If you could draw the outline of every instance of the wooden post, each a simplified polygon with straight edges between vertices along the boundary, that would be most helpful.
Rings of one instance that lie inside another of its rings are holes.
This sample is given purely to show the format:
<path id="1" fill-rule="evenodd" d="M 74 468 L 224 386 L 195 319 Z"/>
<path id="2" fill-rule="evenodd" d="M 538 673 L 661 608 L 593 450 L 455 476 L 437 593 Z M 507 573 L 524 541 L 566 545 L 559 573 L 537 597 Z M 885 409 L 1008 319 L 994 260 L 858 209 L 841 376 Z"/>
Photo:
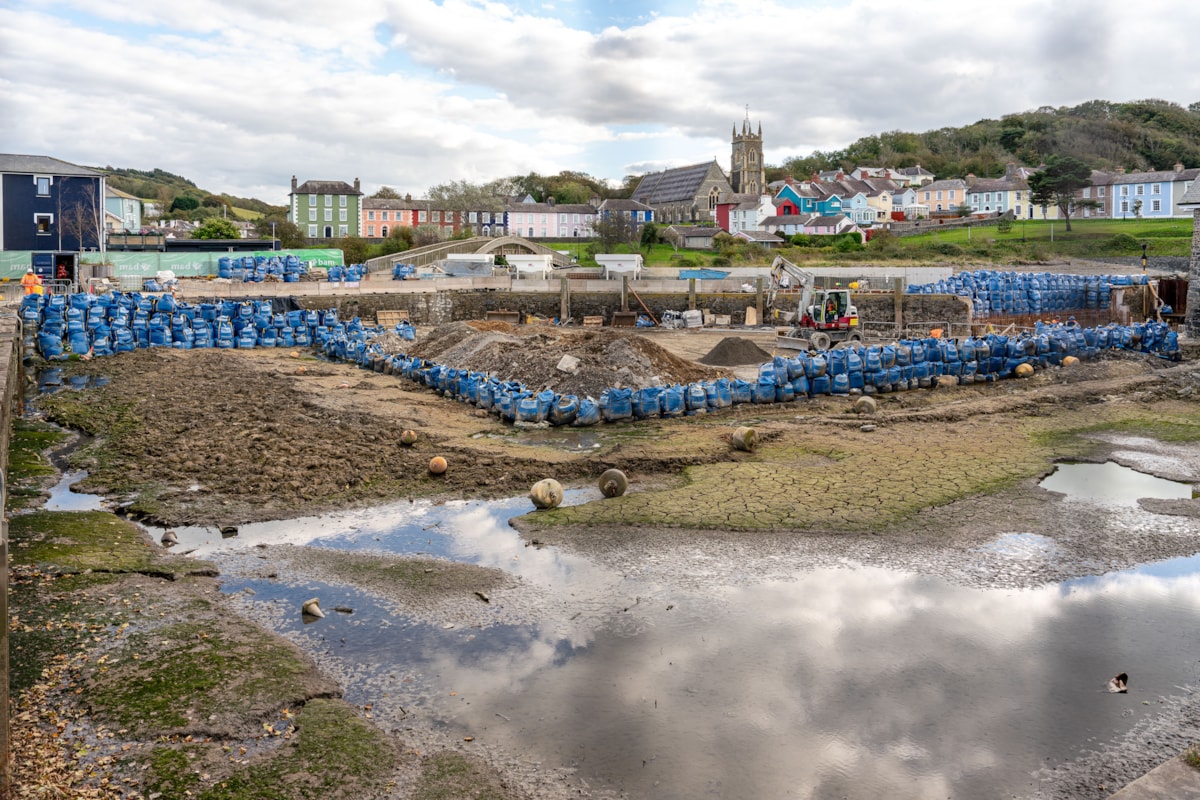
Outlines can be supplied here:
<path id="1" fill-rule="evenodd" d="M 560 279 L 560 306 L 559 319 L 560 323 L 565 323 L 570 317 L 570 295 L 569 280 L 565 276 Z"/>
<path id="2" fill-rule="evenodd" d="M 690 278 L 689 281 L 688 304 L 688 310 L 696 310 L 696 278 Z"/>
<path id="3" fill-rule="evenodd" d="M 629 279 L 627 275 L 622 275 L 621 294 L 620 298 L 621 304 L 621 312 L 629 312 L 628 295 L 629 286 L 628 285 Z"/>
<path id="4" fill-rule="evenodd" d="M 903 307 L 904 301 L 904 278 L 896 278 L 893 280 L 894 288 L 894 313 L 895 325 L 898 333 L 902 333 L 905 326 Z"/>
<path id="5" fill-rule="evenodd" d="M 761 322 L 764 318 L 764 280 L 761 276 L 756 279 L 756 302 L 755 306 L 758 320 Z"/>

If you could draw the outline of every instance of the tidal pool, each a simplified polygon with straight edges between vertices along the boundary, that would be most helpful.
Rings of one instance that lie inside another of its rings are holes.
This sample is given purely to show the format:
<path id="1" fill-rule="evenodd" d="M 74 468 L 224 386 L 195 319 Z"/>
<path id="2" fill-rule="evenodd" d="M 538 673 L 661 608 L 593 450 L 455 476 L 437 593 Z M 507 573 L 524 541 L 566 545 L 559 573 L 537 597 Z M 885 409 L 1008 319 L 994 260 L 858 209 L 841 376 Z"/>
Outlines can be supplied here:
<path id="1" fill-rule="evenodd" d="M 978 589 L 910 571 L 851 563 L 815 566 L 797 561 L 791 580 L 740 581 L 716 564 L 710 585 L 629 578 L 620 570 L 559 549 L 528 547 L 507 521 L 532 509 L 527 498 L 498 502 L 417 503 L 244 528 L 231 540 L 210 532 L 197 551 L 221 564 L 228 592 L 254 589 L 238 598 L 341 675 L 349 702 L 373 706 L 373 717 L 387 729 L 423 728 L 513 758 L 571 770 L 592 788 L 654 798 L 800 797 L 901 798 L 1026 796 L 1038 790 L 1040 771 L 1150 723 L 1162 697 L 1186 695 L 1200 679 L 1200 642 L 1185 634 L 1200 622 L 1200 557 L 1180 558 L 1119 572 L 1030 589 Z M 414 619 L 367 593 L 294 575 L 275 582 L 254 577 L 238 564 L 255 561 L 253 544 L 279 539 L 314 547 L 430 554 L 508 570 L 553 600 L 532 623 L 451 627 Z M 1000 538 L 995 547 L 1035 557 L 1049 549 L 1044 536 L 1017 534 Z M 301 601 L 318 592 L 324 608 L 344 604 L 355 609 L 304 625 L 297 610 Z M 1130 674 L 1130 694 L 1108 694 L 1104 683 L 1119 671 Z"/>
<path id="2" fill-rule="evenodd" d="M 1055 470 L 1039 483 L 1042 488 L 1062 493 L 1072 498 L 1112 505 L 1136 505 L 1139 498 L 1186 499 L 1193 497 L 1193 491 L 1190 485 L 1153 476 L 1110 461 L 1102 463 L 1066 463 L 1058 465 Z"/>

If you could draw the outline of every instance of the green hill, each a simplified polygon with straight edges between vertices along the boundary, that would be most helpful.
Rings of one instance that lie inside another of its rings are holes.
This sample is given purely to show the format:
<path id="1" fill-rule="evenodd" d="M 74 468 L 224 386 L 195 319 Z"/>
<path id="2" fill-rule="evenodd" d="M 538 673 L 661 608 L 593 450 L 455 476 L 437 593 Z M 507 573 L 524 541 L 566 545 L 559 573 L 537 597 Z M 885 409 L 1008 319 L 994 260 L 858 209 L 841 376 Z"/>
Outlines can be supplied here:
<path id="1" fill-rule="evenodd" d="M 948 127 L 921 133 L 892 131 L 862 138 L 842 150 L 812 153 L 809 157 L 788 159 L 782 166 L 768 169 L 769 181 L 790 175 L 803 180 L 816 170 L 851 169 L 859 165 L 898 167 L 922 166 L 941 178 L 962 177 L 970 173 L 983 178 L 1003 175 L 1008 161 L 1033 167 L 1053 154 L 1076 157 L 1096 169 L 1165 170 L 1180 162 L 1189 167 L 1200 166 L 1200 101 L 1185 108 L 1165 100 L 1150 99 L 1119 103 L 1095 100 L 1072 107 L 1044 107 L 958 127 Z"/>
<path id="2" fill-rule="evenodd" d="M 160 169 L 144 170 L 107 166 L 94 168 L 106 172 L 108 186 L 146 200 L 153 200 L 162 203 L 163 208 L 169 208 L 177 197 L 193 197 L 202 207 L 214 207 L 223 204 L 230 207 L 242 219 L 252 219 L 269 215 L 283 215 L 287 210 L 285 206 L 275 206 L 254 198 L 243 198 L 223 193 L 217 194 L 199 188 L 191 180 Z"/>

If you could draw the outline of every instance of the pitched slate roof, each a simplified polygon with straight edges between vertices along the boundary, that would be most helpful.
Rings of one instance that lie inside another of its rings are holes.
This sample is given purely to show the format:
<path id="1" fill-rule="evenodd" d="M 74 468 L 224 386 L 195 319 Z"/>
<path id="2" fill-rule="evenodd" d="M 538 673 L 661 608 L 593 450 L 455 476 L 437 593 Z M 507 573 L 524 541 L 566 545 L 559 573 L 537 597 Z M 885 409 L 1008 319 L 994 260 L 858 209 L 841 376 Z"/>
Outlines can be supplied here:
<path id="1" fill-rule="evenodd" d="M 1021 191 L 1028 189 L 1028 185 L 1025 180 L 1006 178 L 1001 178 L 997 179 L 984 179 L 978 180 L 967 188 L 969 193 L 994 192 Z"/>
<path id="2" fill-rule="evenodd" d="M 362 193 L 349 184 L 343 181 L 327 181 L 312 180 L 306 181 L 295 189 L 293 194 L 318 194 L 341 195 L 361 195 Z"/>
<path id="3" fill-rule="evenodd" d="M 1180 205 L 1195 206 L 1200 206 L 1200 180 L 1195 180 L 1181 198 Z"/>
<path id="4" fill-rule="evenodd" d="M 656 173 L 652 173 L 644 176 L 633 193 L 632 199 L 652 205 L 684 201 L 692 201 L 698 193 L 708 174 L 716 162 L 709 162 L 671 169 Z"/>
<path id="5" fill-rule="evenodd" d="M 113 197 L 127 199 L 140 199 L 133 195 L 114 188 L 110 186 L 106 186 L 106 197 Z"/>
<path id="6" fill-rule="evenodd" d="M 14 154 L 0 154 L 0 173 L 34 174 L 62 176 L 93 177 L 102 177 L 103 173 L 99 171 L 66 162 L 56 158 L 45 156 Z"/>
<path id="7" fill-rule="evenodd" d="M 812 219 L 805 225 L 809 227 L 830 226 L 835 227 L 849 221 L 845 216 L 819 216 Z"/>
<path id="8" fill-rule="evenodd" d="M 767 217 L 760 224 L 765 227 L 774 226 L 781 227 L 789 225 L 802 226 L 806 224 L 816 216 L 809 213 L 805 215 L 780 215 Z"/>
<path id="9" fill-rule="evenodd" d="M 606 199 L 600 204 L 599 208 L 607 210 L 618 211 L 639 211 L 646 212 L 654 210 L 644 203 L 631 199 L 615 198 Z"/>
<path id="10" fill-rule="evenodd" d="M 1158 182 L 1167 183 L 1188 180 L 1195 180 L 1200 174 L 1200 167 L 1178 171 L 1170 170 L 1126 173 L 1115 175 L 1112 182 L 1114 185 Z"/>
<path id="11" fill-rule="evenodd" d="M 967 189 L 967 184 L 961 179 L 943 179 L 929 183 L 917 188 L 918 192 L 959 189 Z"/>
<path id="12" fill-rule="evenodd" d="M 668 228 L 668 230 L 686 238 L 710 238 L 722 232 L 721 228 L 701 226 L 685 226 L 673 225 Z"/>
<path id="13" fill-rule="evenodd" d="M 770 232 L 757 230 L 740 230 L 733 236 L 740 236 L 758 242 L 781 243 L 782 239 Z"/>

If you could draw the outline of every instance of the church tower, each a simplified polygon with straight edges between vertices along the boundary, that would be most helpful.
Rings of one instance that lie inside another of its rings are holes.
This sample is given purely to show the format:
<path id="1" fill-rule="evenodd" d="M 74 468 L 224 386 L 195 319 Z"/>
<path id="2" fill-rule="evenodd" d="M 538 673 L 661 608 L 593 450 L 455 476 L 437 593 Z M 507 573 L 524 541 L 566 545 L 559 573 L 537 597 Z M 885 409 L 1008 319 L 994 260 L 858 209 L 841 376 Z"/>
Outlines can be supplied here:
<path id="1" fill-rule="evenodd" d="M 732 138 L 732 150 L 730 183 L 734 193 L 758 195 L 765 191 L 765 171 L 763 157 L 763 145 L 761 121 L 756 135 L 751 129 L 748 114 L 740 135 L 734 127 Z"/>

